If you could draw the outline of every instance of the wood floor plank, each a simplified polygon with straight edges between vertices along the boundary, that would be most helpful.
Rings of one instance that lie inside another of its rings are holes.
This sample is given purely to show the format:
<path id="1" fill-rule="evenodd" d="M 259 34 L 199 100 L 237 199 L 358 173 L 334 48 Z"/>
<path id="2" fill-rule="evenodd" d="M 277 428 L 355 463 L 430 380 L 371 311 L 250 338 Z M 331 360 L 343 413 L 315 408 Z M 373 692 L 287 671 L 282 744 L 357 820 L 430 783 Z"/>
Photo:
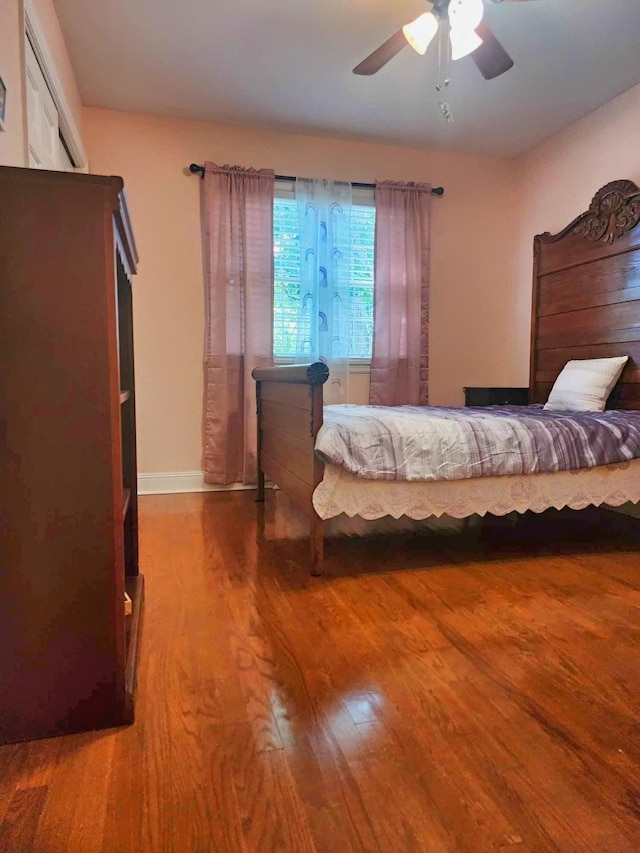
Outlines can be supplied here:
<path id="1" fill-rule="evenodd" d="M 287 747 L 286 754 L 291 771 L 301 797 L 317 850 L 328 853 L 334 849 L 338 838 L 345 851 L 371 851 L 379 849 L 375 828 L 357 781 L 335 735 L 328 722 L 323 719 L 313 729 L 307 738 L 298 740 L 295 748 Z"/>
<path id="2" fill-rule="evenodd" d="M 296 851 L 303 853 L 314 853 L 315 849 L 300 796 L 291 776 L 284 753 L 280 751 L 257 751 L 254 732 L 249 724 L 232 727 L 227 733 L 227 749 L 232 755 L 231 767 L 244 845 L 247 850 Z"/>
<path id="3" fill-rule="evenodd" d="M 232 853 L 311 852 L 456 853 L 470 851 L 623 853 L 640 849 L 640 567 L 636 522 L 603 512 L 556 513 L 446 525 L 421 533 L 329 538 L 326 576 L 312 580 L 305 569 L 307 524 L 281 495 L 272 494 L 258 511 L 249 492 L 144 497 L 140 502 L 140 556 L 147 583 L 135 725 L 126 728 L 0 747 L 0 851 L 39 853 Z"/>
<path id="4" fill-rule="evenodd" d="M 38 850 L 43 851 L 47 848 L 41 846 L 35 839 L 39 823 L 48 793 L 48 786 L 18 787 L 9 800 L 0 827 L 0 850 L 9 853 L 31 853 Z"/>
<path id="5" fill-rule="evenodd" d="M 115 735 L 107 731 L 100 737 L 90 734 L 73 735 L 61 740 L 61 750 L 48 786 L 36 837 L 39 849 L 51 851 L 65 850 L 69 853 L 101 853 L 102 849 L 112 763 L 115 746 Z M 69 791 L 75 789 L 84 793 L 81 798 L 69 797 Z"/>

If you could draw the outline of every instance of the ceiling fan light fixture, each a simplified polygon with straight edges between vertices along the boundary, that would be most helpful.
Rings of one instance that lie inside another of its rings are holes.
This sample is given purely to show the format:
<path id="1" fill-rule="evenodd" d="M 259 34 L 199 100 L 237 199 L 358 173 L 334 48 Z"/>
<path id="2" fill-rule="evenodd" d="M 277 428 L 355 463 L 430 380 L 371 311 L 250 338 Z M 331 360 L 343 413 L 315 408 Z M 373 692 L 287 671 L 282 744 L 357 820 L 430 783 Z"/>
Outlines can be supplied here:
<path id="1" fill-rule="evenodd" d="M 476 29 L 481 22 L 484 12 L 484 6 L 482 0 L 451 0 L 448 7 L 449 19 L 452 29 L 461 29 L 467 31 L 472 31 Z"/>
<path id="2" fill-rule="evenodd" d="M 452 27 L 450 32 L 451 52 L 451 56 L 452 60 L 457 60 L 466 56 L 474 51 L 482 45 L 483 41 L 474 30 L 468 30 Z"/>
<path id="3" fill-rule="evenodd" d="M 430 11 L 421 15 L 413 21 L 403 26 L 402 31 L 409 45 L 420 55 L 424 55 L 428 47 L 438 30 L 438 22 L 435 16 Z"/>

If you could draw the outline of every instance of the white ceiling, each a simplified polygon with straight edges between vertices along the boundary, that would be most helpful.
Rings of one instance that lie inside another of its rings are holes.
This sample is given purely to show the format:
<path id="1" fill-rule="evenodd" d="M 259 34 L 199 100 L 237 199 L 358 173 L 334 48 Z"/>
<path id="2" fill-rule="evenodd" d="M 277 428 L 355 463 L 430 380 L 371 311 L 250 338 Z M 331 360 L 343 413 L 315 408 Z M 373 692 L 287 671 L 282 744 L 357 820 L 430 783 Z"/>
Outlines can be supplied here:
<path id="1" fill-rule="evenodd" d="M 452 64 L 449 101 L 455 120 L 449 125 L 440 116 L 435 88 L 438 49 L 434 41 L 424 58 L 407 48 L 374 77 L 356 77 L 350 70 L 374 48 L 426 8 L 421 0 L 107 0 L 55 0 L 85 105 L 272 128 L 514 157 L 640 81 L 640 0 L 539 0 L 495 6 L 485 0 L 487 21 L 515 61 L 515 67 L 498 79 L 485 82 L 469 57 Z"/>

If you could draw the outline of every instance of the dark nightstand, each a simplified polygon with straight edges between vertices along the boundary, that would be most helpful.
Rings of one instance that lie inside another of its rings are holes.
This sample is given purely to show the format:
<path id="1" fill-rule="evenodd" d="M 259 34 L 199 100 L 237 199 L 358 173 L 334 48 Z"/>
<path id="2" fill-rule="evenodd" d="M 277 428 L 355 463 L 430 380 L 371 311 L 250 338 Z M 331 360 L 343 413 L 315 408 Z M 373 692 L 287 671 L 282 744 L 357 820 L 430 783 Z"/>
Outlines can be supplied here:
<path id="1" fill-rule="evenodd" d="M 465 406 L 520 405 L 528 405 L 528 399 L 529 389 L 520 387 L 465 387 L 463 390 L 465 394 Z"/>

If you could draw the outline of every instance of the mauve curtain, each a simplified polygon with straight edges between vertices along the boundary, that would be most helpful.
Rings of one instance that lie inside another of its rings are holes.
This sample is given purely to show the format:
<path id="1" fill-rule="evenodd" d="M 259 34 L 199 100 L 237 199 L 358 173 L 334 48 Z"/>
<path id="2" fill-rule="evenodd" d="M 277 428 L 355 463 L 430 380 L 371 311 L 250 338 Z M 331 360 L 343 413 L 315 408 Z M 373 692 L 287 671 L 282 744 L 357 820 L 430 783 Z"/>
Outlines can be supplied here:
<path id="1" fill-rule="evenodd" d="M 384 182 L 376 184 L 375 193 L 376 217 L 375 236 L 374 319 L 370 390 L 370 403 L 378 405 L 428 405 L 428 327 L 430 244 L 430 220 L 431 186 L 426 184 Z"/>
<path id="2" fill-rule="evenodd" d="M 203 184 L 203 231 L 207 306 L 205 352 L 206 366 L 205 391 L 205 443 L 204 452 L 205 482 L 219 484 L 241 483 L 254 485 L 257 475 L 257 438 L 255 385 L 250 372 L 256 367 L 272 364 L 273 304 L 273 215 L 274 171 L 224 166 L 206 162 Z"/>

